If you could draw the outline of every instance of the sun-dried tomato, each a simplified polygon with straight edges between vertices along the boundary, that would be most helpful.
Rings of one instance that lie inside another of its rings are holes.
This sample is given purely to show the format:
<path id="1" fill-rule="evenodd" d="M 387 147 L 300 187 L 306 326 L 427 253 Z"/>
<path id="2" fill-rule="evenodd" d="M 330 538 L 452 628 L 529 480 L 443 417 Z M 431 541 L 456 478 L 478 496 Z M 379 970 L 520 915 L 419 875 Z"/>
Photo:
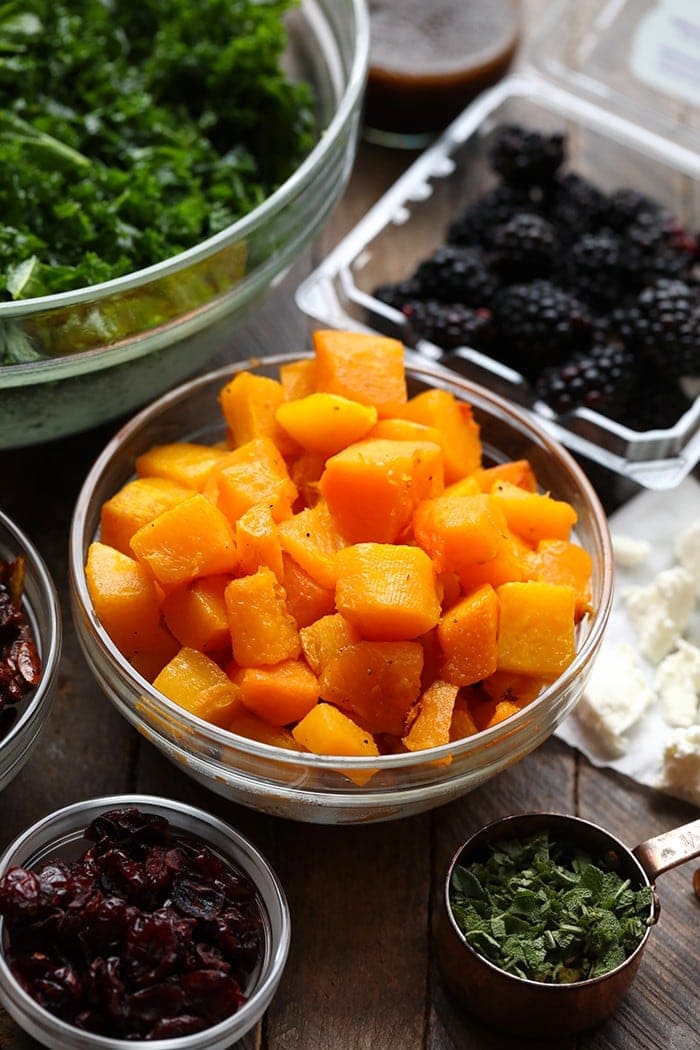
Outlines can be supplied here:
<path id="1" fill-rule="evenodd" d="M 26 991 L 43 1007 L 77 1027 L 115 1038 L 159 1039 L 189 1034 L 213 1025 L 234 1013 L 246 1000 L 245 989 L 262 955 L 263 925 L 255 887 L 245 875 L 212 851 L 203 841 L 178 833 L 166 820 L 131 807 L 104 813 L 89 825 L 83 835 L 91 844 L 77 861 L 47 860 L 35 871 L 14 866 L 0 881 L 0 912 L 7 928 L 6 954 L 11 969 Z"/>
<path id="2" fill-rule="evenodd" d="M 38 685 L 41 677 L 41 662 L 34 642 L 30 625 L 26 618 L 22 605 L 22 595 L 24 586 L 25 564 L 23 557 L 19 556 L 12 561 L 0 561 L 0 738 L 7 732 L 14 720 L 16 713 L 13 707 L 32 689 Z"/>

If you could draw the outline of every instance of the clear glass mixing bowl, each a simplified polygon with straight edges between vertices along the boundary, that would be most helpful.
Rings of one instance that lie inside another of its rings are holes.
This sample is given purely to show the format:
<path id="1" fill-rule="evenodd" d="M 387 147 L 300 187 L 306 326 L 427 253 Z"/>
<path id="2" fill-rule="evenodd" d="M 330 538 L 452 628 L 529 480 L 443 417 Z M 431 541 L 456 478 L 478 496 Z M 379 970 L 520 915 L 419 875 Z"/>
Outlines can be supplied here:
<path id="1" fill-rule="evenodd" d="M 369 29 L 365 0 L 302 0 L 288 16 L 288 47 L 285 60 L 292 75 L 311 84 L 316 102 L 318 142 L 294 174 L 257 208 L 215 236 L 159 264 L 92 287 L 23 301 L 0 303 L 0 341 L 27 346 L 55 356 L 0 367 L 0 448 L 21 447 L 79 431 L 132 411 L 194 372 L 221 346 L 232 325 L 247 314 L 320 229 L 347 182 L 354 157 L 369 53 Z"/>
<path id="2" fill-rule="evenodd" d="M 219 794 L 259 810 L 289 818 L 324 823 L 360 823 L 399 818 L 431 808 L 465 794 L 538 747 L 574 707 L 582 693 L 603 636 L 612 601 L 613 565 L 606 515 L 590 483 L 573 458 L 532 419 L 506 401 L 440 367 L 418 363 L 411 354 L 407 370 L 410 395 L 438 385 L 470 403 L 481 428 L 485 463 L 528 457 L 542 487 L 557 498 L 569 501 L 577 511 L 576 539 L 588 550 L 593 560 L 592 599 L 595 612 L 579 625 L 576 658 L 563 674 L 532 703 L 502 723 L 456 743 L 415 753 L 386 755 L 379 758 L 343 758 L 288 751 L 235 735 L 194 717 L 159 693 L 127 663 L 99 622 L 89 596 L 84 569 L 87 548 L 98 532 L 101 504 L 133 475 L 134 458 L 152 445 L 184 439 L 212 443 L 225 435 L 216 395 L 233 373 L 247 368 L 274 377 L 280 364 L 298 359 L 299 355 L 286 355 L 226 367 L 197 378 L 162 397 L 124 426 L 106 447 L 87 476 L 77 502 L 70 534 L 71 598 L 75 627 L 86 658 L 102 689 L 128 721 L 194 779 Z M 362 787 L 345 775 L 373 769 L 377 771 Z M 450 755 L 449 765 L 439 763 Z"/>

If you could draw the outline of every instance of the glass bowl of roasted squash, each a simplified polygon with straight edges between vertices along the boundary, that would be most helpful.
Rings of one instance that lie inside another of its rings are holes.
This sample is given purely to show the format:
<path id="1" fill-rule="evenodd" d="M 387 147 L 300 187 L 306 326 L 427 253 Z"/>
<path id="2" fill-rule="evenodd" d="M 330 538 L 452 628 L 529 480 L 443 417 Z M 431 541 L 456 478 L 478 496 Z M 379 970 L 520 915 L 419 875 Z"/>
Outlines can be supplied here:
<path id="1" fill-rule="evenodd" d="M 119 431 L 94 463 L 79 495 L 69 537 L 73 618 L 86 659 L 107 696 L 134 727 L 194 779 L 227 798 L 279 816 L 326 823 L 376 822 L 417 813 L 461 796 L 537 748 L 578 703 L 603 636 L 612 600 L 612 557 L 605 513 L 589 481 L 570 455 L 533 420 L 507 401 L 437 365 L 414 358 L 396 338 L 319 329 L 308 352 L 238 363 L 201 376 L 167 393 Z"/>

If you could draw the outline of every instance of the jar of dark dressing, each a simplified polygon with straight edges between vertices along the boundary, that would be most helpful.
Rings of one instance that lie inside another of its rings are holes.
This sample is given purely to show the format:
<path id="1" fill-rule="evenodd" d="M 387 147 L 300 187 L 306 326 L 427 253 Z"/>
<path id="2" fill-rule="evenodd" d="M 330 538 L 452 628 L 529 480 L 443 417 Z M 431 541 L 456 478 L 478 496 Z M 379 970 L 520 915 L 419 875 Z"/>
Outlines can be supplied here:
<path id="1" fill-rule="evenodd" d="M 370 63 L 365 103 L 365 137 L 380 144 L 417 148 L 425 145 L 456 116 L 481 91 L 497 82 L 508 70 L 518 46 L 520 34 L 520 0 L 369 0 L 371 35 Z"/>

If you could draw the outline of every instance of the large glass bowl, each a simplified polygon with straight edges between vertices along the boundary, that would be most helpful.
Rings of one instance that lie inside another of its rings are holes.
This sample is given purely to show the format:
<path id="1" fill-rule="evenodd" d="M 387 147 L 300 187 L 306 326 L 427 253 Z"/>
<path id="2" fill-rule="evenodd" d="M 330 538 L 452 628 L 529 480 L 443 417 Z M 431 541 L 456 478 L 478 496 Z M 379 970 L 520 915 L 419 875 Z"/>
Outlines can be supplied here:
<path id="1" fill-rule="evenodd" d="M 369 822 L 398 818 L 426 810 L 467 793 L 530 752 L 546 740 L 579 700 L 601 642 L 612 602 L 613 564 L 606 516 L 592 486 L 570 455 L 528 416 L 504 400 L 440 367 L 409 361 L 407 371 L 410 395 L 437 385 L 471 404 L 480 427 L 486 463 L 528 457 L 543 489 L 572 504 L 577 512 L 576 538 L 591 554 L 593 563 L 592 594 L 594 613 L 580 624 L 575 661 L 533 703 L 500 724 L 464 740 L 417 753 L 388 755 L 377 758 L 342 758 L 283 750 L 234 735 L 188 714 L 157 691 L 127 663 L 98 620 L 88 592 L 84 567 L 88 546 L 98 533 L 101 504 L 132 476 L 135 457 L 154 444 L 184 439 L 207 442 L 220 440 L 225 432 L 216 395 L 234 372 L 247 368 L 275 377 L 280 364 L 297 359 L 298 355 L 270 357 L 263 362 L 243 362 L 211 372 L 169 392 L 123 427 L 108 444 L 88 474 L 76 504 L 70 535 L 71 600 L 76 630 L 86 658 L 101 687 L 117 708 L 142 734 L 197 781 L 225 797 L 266 812 L 295 819 L 327 823 Z M 369 770 L 377 771 L 362 786 L 350 777 Z"/>
<path id="2" fill-rule="evenodd" d="M 0 341 L 56 355 L 0 368 L 0 448 L 20 447 L 80 431 L 133 410 L 196 371 L 221 345 L 232 324 L 243 317 L 319 231 L 347 182 L 354 157 L 369 51 L 369 29 L 365 0 L 302 0 L 288 16 L 288 48 L 284 59 L 292 76 L 310 83 L 315 97 L 318 138 L 315 147 L 292 175 L 256 209 L 215 236 L 159 264 L 92 287 L 23 301 L 0 303 Z"/>
<path id="3" fill-rule="evenodd" d="M 291 932 L 289 909 L 283 889 L 275 873 L 253 844 L 231 827 L 205 811 L 168 799 L 145 795 L 122 795 L 82 801 L 45 816 L 10 843 L 0 858 L 0 879 L 14 866 L 35 867 L 51 859 L 75 860 L 89 845 L 82 836 L 86 826 L 102 814 L 118 808 L 136 806 L 143 812 L 166 818 L 177 832 L 203 839 L 212 851 L 243 872 L 255 885 L 263 923 L 263 949 L 261 962 L 246 992 L 248 1000 L 235 1014 L 211 1027 L 191 1035 L 150 1041 L 117 1039 L 78 1029 L 40 1006 L 24 989 L 11 971 L 4 953 L 2 919 L 0 923 L 0 1001 L 17 1023 L 32 1037 L 53 1050 L 121 1050 L 127 1047 L 154 1050 L 226 1050 L 254 1027 L 270 1004 L 281 979 L 288 955 Z"/>
<path id="4" fill-rule="evenodd" d="M 62 630 L 60 605 L 53 581 L 41 556 L 25 533 L 6 515 L 0 509 L 0 561 L 11 561 L 23 555 L 25 563 L 25 575 L 22 599 L 23 607 L 42 666 L 41 679 L 38 686 L 18 703 L 14 722 L 0 737 L 0 791 L 16 776 L 25 764 L 46 722 L 56 693 L 59 661 L 61 656 Z"/>

